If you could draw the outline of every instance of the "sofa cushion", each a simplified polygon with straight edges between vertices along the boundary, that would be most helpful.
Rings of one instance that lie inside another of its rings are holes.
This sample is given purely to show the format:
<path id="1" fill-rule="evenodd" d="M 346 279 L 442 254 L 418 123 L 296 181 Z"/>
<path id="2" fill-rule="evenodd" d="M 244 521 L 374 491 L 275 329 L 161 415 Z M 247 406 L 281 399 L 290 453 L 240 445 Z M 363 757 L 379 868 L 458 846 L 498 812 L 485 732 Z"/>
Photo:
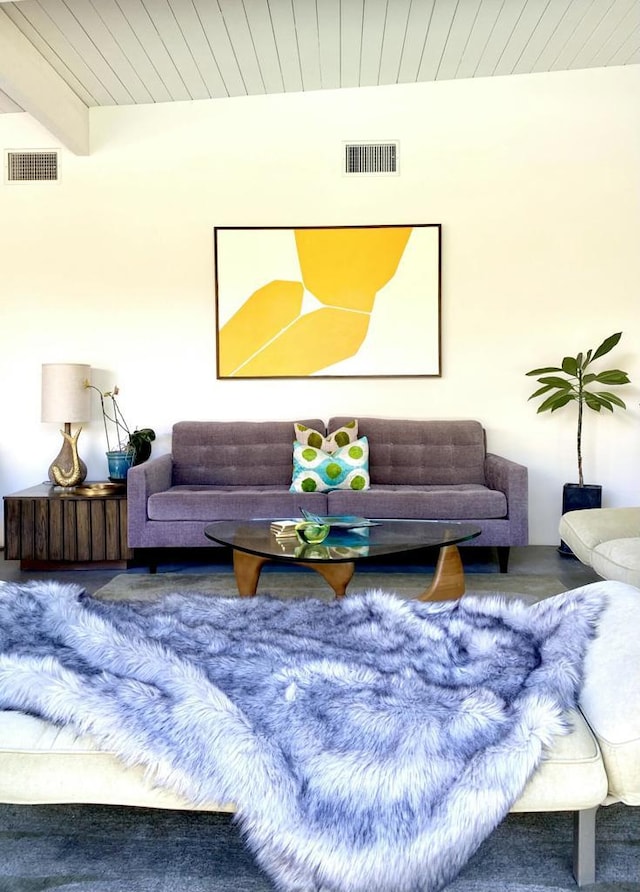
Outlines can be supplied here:
<path id="1" fill-rule="evenodd" d="M 288 484 L 280 487 L 270 486 L 175 486 L 165 491 L 153 494 L 148 499 L 147 507 L 149 519 L 155 521 L 201 521 L 208 522 L 233 519 L 244 520 L 260 518 L 289 517 L 300 516 L 300 506 L 319 514 L 327 514 L 326 494 L 320 493 L 292 493 Z"/>
<path id="2" fill-rule="evenodd" d="M 640 537 L 640 508 L 636 507 L 620 508 L 582 509 L 565 513 L 560 520 L 560 535 L 570 546 L 575 555 L 584 563 L 588 563 L 589 553 L 600 544 L 612 539 L 616 539 Z"/>
<path id="3" fill-rule="evenodd" d="M 603 579 L 622 581 L 640 588 L 640 535 L 636 538 L 627 538 L 610 540 L 599 545 L 594 549 L 591 555 L 591 566 Z"/>
<path id="4" fill-rule="evenodd" d="M 114 754 L 97 750 L 89 738 L 76 736 L 69 728 L 59 728 L 49 722 L 17 712 L 0 711 L 0 801 L 21 804 L 68 803 L 95 803 L 178 809 L 233 811 L 233 805 L 212 803 L 194 805 L 175 793 L 152 784 L 139 766 L 126 767 Z M 570 810 L 591 807 L 602 801 L 606 794 L 607 783 L 597 745 L 588 727 L 578 712 L 573 717 L 574 729 L 570 735 L 556 740 L 543 765 L 530 781 L 512 811 Z"/>
<path id="5" fill-rule="evenodd" d="M 294 440 L 306 445 L 312 446 L 330 454 L 334 452 L 342 446 L 355 441 L 358 437 L 358 424 L 357 420 L 353 420 L 336 430 L 329 433 L 325 436 L 323 433 L 298 422 L 294 423 Z"/>
<path id="6" fill-rule="evenodd" d="M 566 512 L 561 518 L 559 527 L 560 537 L 571 549 L 575 556 L 605 579 L 616 580 L 640 587 L 640 507 L 587 509 Z"/>
<path id="7" fill-rule="evenodd" d="M 368 491 L 361 493 L 337 491 L 328 493 L 329 514 L 357 514 L 373 518 L 387 518 L 449 520 L 471 520 L 507 517 L 507 501 L 504 493 L 488 489 L 484 486 L 469 484 L 434 486 L 406 486 L 372 485 Z"/>
<path id="8" fill-rule="evenodd" d="M 607 606 L 599 622 L 598 635 L 590 645 L 586 654 L 584 671 L 585 679 L 580 698 L 580 705 L 599 742 L 609 782 L 609 801 L 621 801 L 629 805 L 640 805 L 640 648 L 638 644 L 640 625 L 640 590 L 624 583 L 611 581 L 595 583 L 588 587 L 601 586 Z"/>
<path id="9" fill-rule="evenodd" d="M 175 809 L 235 811 L 232 805 L 211 803 L 196 805 L 168 789 L 156 786 L 147 778 L 141 766 L 127 766 L 113 754 L 98 750 L 89 738 L 78 736 L 68 728 L 60 728 L 49 722 L 18 712 L 0 711 L 0 802 L 27 804 L 62 803 L 94 803 Z"/>
<path id="10" fill-rule="evenodd" d="M 570 734 L 556 738 L 550 751 L 545 755 L 542 765 L 530 780 L 511 811 L 519 812 L 561 810 L 571 811 L 595 807 L 605 800 L 607 792 L 607 779 L 598 744 L 587 722 L 579 710 L 572 710 L 568 718 L 572 729 Z"/>
<path id="11" fill-rule="evenodd" d="M 312 446 L 295 442 L 293 448 L 293 476 L 291 484 L 291 491 L 300 493 L 315 492 L 328 492 L 334 490 L 345 490 L 361 492 L 369 487 L 369 472 L 368 468 L 369 454 L 367 438 L 363 437 L 342 447 L 331 454 L 326 453 Z"/>
<path id="12" fill-rule="evenodd" d="M 368 437 L 370 447 L 370 472 L 372 484 L 410 485 L 451 484 L 485 484 L 485 439 L 483 427 L 478 421 L 444 420 L 413 420 L 358 417 L 359 435 Z M 349 417 L 336 417 L 329 420 L 329 430 L 338 427 L 349 421 Z"/>
<path id="13" fill-rule="evenodd" d="M 197 484 L 225 486 L 231 485 L 256 486 L 265 485 L 289 485 L 291 481 L 291 450 L 293 421 L 259 422 L 186 422 L 177 422 L 173 427 L 172 441 L 173 475 L 172 484 Z M 318 419 L 301 420 L 306 426 L 324 430 L 324 423 Z"/>

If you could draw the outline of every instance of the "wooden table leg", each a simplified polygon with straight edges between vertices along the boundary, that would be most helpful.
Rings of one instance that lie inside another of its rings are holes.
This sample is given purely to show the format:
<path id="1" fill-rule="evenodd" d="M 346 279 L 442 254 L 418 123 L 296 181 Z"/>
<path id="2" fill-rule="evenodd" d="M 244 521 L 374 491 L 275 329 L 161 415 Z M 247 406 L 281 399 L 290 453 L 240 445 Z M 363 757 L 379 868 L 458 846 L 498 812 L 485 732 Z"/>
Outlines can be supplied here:
<path id="1" fill-rule="evenodd" d="M 345 597 L 346 589 L 354 574 L 355 566 L 354 562 L 341 562 L 330 564 L 300 562 L 302 566 L 310 567 L 321 575 L 332 587 L 337 598 Z"/>
<path id="2" fill-rule="evenodd" d="M 238 591 L 241 596 L 254 596 L 257 591 L 258 583 L 262 567 L 271 559 L 235 550 L 233 550 L 233 567 Z M 331 586 L 337 598 L 343 597 L 346 593 L 346 589 L 354 574 L 355 566 L 354 562 L 342 562 L 330 564 L 300 561 L 295 563 L 310 568 L 319 573 Z"/>
<path id="3" fill-rule="evenodd" d="M 263 565 L 268 561 L 268 558 L 262 557 L 244 552 L 233 550 L 233 563 L 234 573 L 239 594 L 242 596 L 254 596 L 257 590 L 258 582 Z"/>
<path id="4" fill-rule="evenodd" d="M 445 545 L 440 548 L 435 574 L 430 587 L 418 596 L 418 600 L 427 601 L 436 601 L 451 600 L 461 598 L 465 591 L 464 571 L 458 548 L 454 545 Z"/>

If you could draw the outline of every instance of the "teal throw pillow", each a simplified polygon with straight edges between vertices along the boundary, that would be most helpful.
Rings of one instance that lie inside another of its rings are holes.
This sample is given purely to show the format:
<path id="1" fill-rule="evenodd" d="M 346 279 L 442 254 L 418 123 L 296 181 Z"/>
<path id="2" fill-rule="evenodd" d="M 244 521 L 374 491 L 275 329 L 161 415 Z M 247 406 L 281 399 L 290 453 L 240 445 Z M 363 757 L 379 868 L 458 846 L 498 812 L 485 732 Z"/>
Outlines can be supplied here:
<path id="1" fill-rule="evenodd" d="M 358 439 L 358 424 L 357 420 L 352 420 L 342 427 L 339 428 L 325 436 L 321 433 L 300 423 L 294 423 L 294 439 L 302 444 L 312 446 L 321 450 L 327 453 L 333 453 L 339 448 Z"/>
<path id="2" fill-rule="evenodd" d="M 368 489 L 370 485 L 369 470 L 369 449 L 367 437 L 363 437 L 339 448 L 334 453 L 328 453 L 311 445 L 296 441 L 293 448 L 293 476 L 290 492 L 327 492 L 333 490 L 347 490 L 360 491 Z"/>

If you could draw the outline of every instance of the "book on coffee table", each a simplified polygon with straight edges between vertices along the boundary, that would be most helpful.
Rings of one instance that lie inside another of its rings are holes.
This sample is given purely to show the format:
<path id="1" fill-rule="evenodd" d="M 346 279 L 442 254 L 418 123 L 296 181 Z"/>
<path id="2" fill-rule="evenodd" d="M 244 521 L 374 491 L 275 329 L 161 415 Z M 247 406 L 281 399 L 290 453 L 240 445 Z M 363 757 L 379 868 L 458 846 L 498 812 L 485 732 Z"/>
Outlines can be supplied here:
<path id="1" fill-rule="evenodd" d="M 296 533 L 295 528 L 297 524 L 301 522 L 302 518 L 298 519 L 291 519 L 275 520 L 271 523 L 270 528 L 271 533 L 280 538 L 296 537 Z"/>

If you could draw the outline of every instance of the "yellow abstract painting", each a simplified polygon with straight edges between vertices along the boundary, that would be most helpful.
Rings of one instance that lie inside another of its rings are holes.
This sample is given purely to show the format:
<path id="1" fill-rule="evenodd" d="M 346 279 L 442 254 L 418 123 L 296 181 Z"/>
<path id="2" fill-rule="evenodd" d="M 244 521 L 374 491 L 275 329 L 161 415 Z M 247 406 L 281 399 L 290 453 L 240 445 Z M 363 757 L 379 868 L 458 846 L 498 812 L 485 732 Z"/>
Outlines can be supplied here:
<path id="1" fill-rule="evenodd" d="M 217 326 L 218 378 L 407 375 L 439 375 L 440 367 L 440 226 L 427 224 L 415 226 L 264 228 L 215 228 L 214 233 Z"/>

